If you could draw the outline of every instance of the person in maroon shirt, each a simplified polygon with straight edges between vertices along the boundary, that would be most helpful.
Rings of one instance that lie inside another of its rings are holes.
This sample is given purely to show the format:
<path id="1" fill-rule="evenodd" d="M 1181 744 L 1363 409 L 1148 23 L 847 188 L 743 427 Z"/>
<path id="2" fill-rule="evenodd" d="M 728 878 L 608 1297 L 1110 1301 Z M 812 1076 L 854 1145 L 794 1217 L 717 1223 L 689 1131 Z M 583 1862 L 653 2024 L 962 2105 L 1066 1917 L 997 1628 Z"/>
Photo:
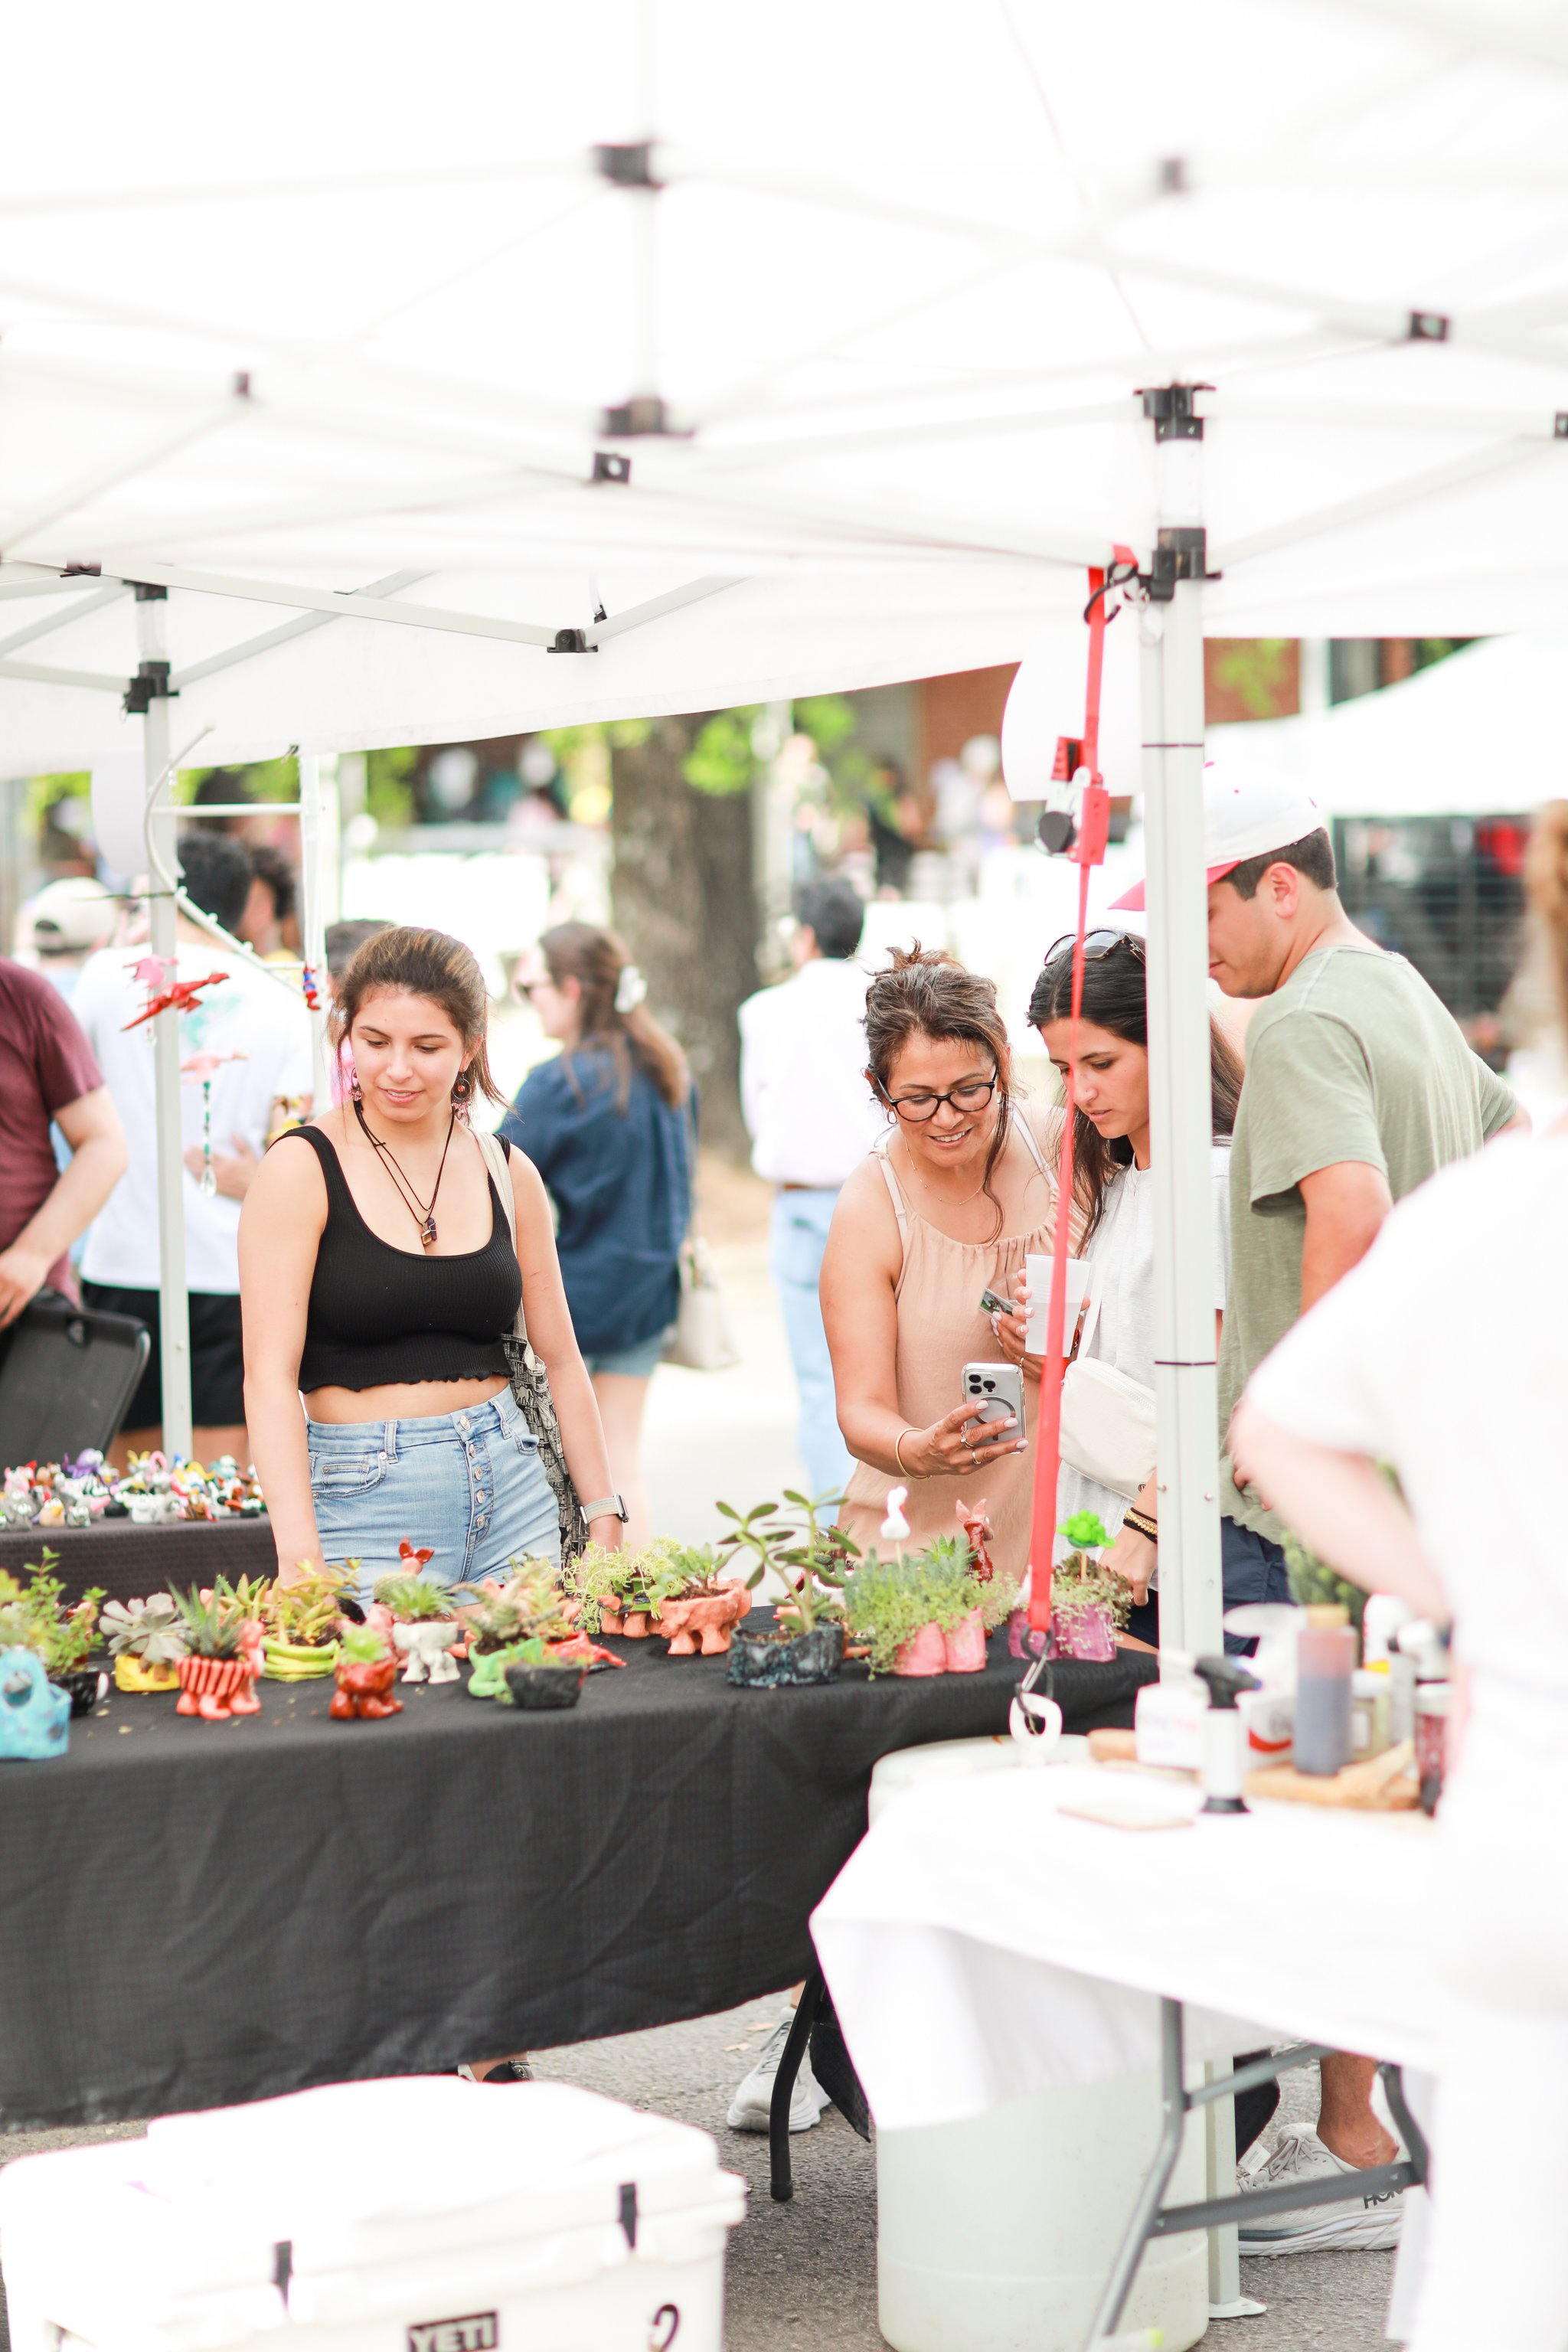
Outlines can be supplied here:
<path id="1" fill-rule="evenodd" d="M 0 956 L 0 1329 L 11 1324 L 46 1283 L 74 1299 L 78 1296 L 68 1255 L 71 1245 L 99 1213 L 128 1163 L 125 1134 L 85 1034 L 60 993 L 45 975 Z M 58 1124 L 73 1155 L 65 1170 L 58 1168 L 50 1137 L 51 1121 Z"/>

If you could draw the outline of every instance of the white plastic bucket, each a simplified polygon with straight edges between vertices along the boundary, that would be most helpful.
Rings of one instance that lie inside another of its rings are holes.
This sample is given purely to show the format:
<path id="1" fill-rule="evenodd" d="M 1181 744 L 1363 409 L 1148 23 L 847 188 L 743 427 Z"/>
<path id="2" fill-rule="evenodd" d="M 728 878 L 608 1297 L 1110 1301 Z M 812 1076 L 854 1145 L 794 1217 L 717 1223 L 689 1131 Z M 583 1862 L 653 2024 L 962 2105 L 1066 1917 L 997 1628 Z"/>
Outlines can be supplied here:
<path id="1" fill-rule="evenodd" d="M 1140 2186 L 1153 2158 L 1160 2125 L 1158 2080 L 1144 2075 L 1031 2095 L 968 2122 L 877 2133 L 879 2322 L 893 2352 L 1080 2352 Z M 1182 2352 L 1203 2336 L 1208 2322 L 1206 2241 L 1199 2234 L 1149 2243 L 1121 2326 L 1123 2331 L 1159 2328 L 1167 2352 Z M 874 1768 L 868 1801 L 871 1822 L 900 1795 L 931 1779 L 964 1778 L 1028 1763 L 1017 1742 L 1005 1737 L 936 1743 L 889 1756 Z M 1191 2121 L 1166 2202 L 1193 2202 L 1205 2194 L 1202 2117 Z M 1080 1760 L 1085 1743 L 1068 1737 L 1055 1751 L 1063 1762 Z"/>

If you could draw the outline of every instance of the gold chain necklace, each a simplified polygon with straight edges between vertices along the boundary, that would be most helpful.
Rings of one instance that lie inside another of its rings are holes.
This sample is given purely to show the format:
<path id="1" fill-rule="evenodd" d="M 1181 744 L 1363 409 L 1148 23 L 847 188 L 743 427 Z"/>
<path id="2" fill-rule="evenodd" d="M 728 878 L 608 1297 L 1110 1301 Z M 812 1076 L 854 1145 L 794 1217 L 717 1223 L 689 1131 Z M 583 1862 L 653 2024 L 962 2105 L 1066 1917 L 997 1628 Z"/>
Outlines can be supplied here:
<path id="1" fill-rule="evenodd" d="M 967 1205 L 979 1198 L 985 1189 L 986 1179 L 983 1177 L 981 1184 L 969 1195 L 956 1201 L 942 1193 L 920 1176 L 914 1162 L 912 1152 L 906 1139 L 900 1138 L 904 1142 L 909 1171 L 917 1184 L 931 1197 L 937 1199 L 942 1204 L 954 1208 Z"/>

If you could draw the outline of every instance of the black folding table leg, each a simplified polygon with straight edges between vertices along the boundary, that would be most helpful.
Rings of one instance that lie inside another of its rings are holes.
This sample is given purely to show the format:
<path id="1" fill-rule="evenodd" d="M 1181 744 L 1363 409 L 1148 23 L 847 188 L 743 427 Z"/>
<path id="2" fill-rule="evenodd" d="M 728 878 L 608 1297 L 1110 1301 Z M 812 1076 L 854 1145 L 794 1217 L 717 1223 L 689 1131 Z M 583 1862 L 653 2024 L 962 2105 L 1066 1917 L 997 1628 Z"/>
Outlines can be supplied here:
<path id="1" fill-rule="evenodd" d="M 771 2194 L 773 2201 L 789 2201 L 793 2197 L 789 2119 L 793 2092 L 825 1994 L 825 1983 L 820 1969 L 814 1967 L 805 1982 L 775 2077 L 770 2105 L 770 2150 Z"/>

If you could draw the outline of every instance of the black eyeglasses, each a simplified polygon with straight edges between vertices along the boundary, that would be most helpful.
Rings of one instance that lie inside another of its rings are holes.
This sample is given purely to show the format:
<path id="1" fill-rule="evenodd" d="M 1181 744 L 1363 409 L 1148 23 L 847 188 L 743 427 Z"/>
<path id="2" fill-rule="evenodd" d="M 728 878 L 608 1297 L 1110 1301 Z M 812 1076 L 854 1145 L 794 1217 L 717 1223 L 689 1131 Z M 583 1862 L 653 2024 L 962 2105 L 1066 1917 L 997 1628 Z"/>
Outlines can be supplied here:
<path id="1" fill-rule="evenodd" d="M 939 1107 L 945 1102 L 963 1117 L 979 1112 L 988 1106 L 999 1082 L 994 1076 L 991 1079 L 968 1082 L 946 1093 L 917 1092 L 900 1097 L 884 1095 L 884 1100 L 904 1123 L 925 1123 L 933 1118 Z"/>
<path id="2" fill-rule="evenodd" d="M 1145 957 L 1145 942 L 1140 935 L 1127 930 L 1100 928 L 1086 933 L 1084 942 L 1085 961 L 1097 961 L 1104 958 L 1124 946 L 1141 961 Z M 1042 969 L 1047 968 L 1065 953 L 1069 955 L 1075 947 L 1077 936 L 1075 932 L 1060 937 L 1047 951 L 1043 961 Z"/>

